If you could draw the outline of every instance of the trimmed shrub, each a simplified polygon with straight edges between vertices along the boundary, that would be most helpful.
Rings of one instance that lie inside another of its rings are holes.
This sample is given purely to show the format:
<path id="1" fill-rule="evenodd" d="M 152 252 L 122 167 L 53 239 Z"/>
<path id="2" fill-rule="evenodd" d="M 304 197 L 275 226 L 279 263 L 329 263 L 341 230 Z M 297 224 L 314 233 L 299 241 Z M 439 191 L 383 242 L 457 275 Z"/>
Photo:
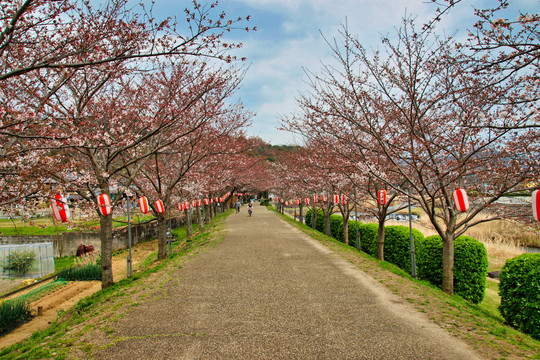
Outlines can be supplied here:
<path id="1" fill-rule="evenodd" d="M 317 230 L 324 233 L 324 215 L 322 210 L 318 208 L 317 213 L 316 226 L 316 230 Z M 313 216 L 313 212 L 312 209 L 311 209 L 306 212 L 305 218 L 305 222 L 307 226 L 312 227 Z"/>
<path id="2" fill-rule="evenodd" d="M 70 268 L 64 269 L 57 274 L 58 278 L 62 278 L 68 281 L 83 281 L 102 280 L 102 275 L 101 266 L 96 264 L 90 263 L 83 266 L 77 267 L 75 266 Z"/>
<path id="3" fill-rule="evenodd" d="M 484 245 L 474 238 L 462 235 L 455 240 L 454 245 L 454 291 L 470 302 L 477 304 L 484 300 L 488 265 L 487 252 Z"/>
<path id="4" fill-rule="evenodd" d="M 318 209 L 317 213 L 316 226 L 316 230 L 317 230 L 322 233 L 324 233 L 325 232 L 324 227 L 324 214 L 322 210 L 320 209 Z"/>
<path id="5" fill-rule="evenodd" d="M 442 240 L 440 236 L 434 235 L 435 236 L 430 236 L 415 242 L 416 250 L 416 254 L 417 274 L 418 278 L 429 281 L 432 284 L 438 287 L 442 287 L 442 282 L 443 270 L 442 266 L 443 260 L 443 251 Z"/>
<path id="6" fill-rule="evenodd" d="M 23 323 L 31 317 L 29 305 L 26 301 L 16 300 L 6 300 L 0 304 L 0 335 L 8 332 L 19 325 Z"/>
<path id="7" fill-rule="evenodd" d="M 313 211 L 310 209 L 306 212 L 305 217 L 305 223 L 307 226 L 312 227 L 313 215 Z"/>
<path id="8" fill-rule="evenodd" d="M 348 223 L 348 235 L 349 245 L 356 248 L 357 247 L 356 234 L 356 230 L 355 225 L 356 227 L 356 221 L 354 220 L 349 220 Z M 359 230 L 358 231 L 360 237 L 360 228 L 362 224 L 359 220 L 358 225 Z"/>
<path id="9" fill-rule="evenodd" d="M 341 242 L 343 242 L 343 217 L 338 215 L 332 214 L 330 216 L 330 232 L 332 236 L 333 237 L 337 240 Z"/>
<path id="10" fill-rule="evenodd" d="M 459 236 L 454 243 L 454 292 L 469 301 L 476 304 L 481 302 L 484 297 L 488 263 L 486 250 L 483 244 L 473 238 L 466 236 Z M 417 270 L 419 278 L 427 280 L 438 287 L 442 287 L 442 274 L 443 248 L 442 239 L 439 235 L 434 235 L 414 243 L 417 245 Z"/>
<path id="11" fill-rule="evenodd" d="M 507 260 L 501 271 L 499 291 L 501 298 L 500 311 L 507 323 L 530 335 L 535 339 L 540 340 L 540 254 L 536 253 L 534 254 L 523 254 L 514 258 Z"/>
<path id="12" fill-rule="evenodd" d="M 377 242 L 378 224 L 372 223 L 368 223 L 370 224 L 365 224 L 359 225 L 359 229 L 361 245 L 361 250 L 369 255 L 376 256 L 377 246 Z"/>
<path id="13" fill-rule="evenodd" d="M 410 247 L 410 234 L 409 227 L 401 225 L 397 225 L 393 226 L 389 226 L 385 227 L 384 260 L 389 262 L 408 272 L 411 270 Z M 415 242 L 415 246 L 418 240 L 422 240 L 424 237 L 422 233 L 416 229 L 412 229 L 413 238 Z M 375 241 L 377 241 L 377 234 L 375 237 Z"/>

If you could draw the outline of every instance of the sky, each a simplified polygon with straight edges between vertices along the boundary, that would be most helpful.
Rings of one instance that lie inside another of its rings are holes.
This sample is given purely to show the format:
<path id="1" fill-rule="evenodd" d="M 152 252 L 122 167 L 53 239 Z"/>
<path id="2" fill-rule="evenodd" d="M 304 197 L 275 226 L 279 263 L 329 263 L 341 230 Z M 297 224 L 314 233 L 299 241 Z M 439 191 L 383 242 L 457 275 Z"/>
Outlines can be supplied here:
<path id="1" fill-rule="evenodd" d="M 301 138 L 288 132 L 278 130 L 282 118 L 300 111 L 296 101 L 300 94 L 308 91 L 306 71 L 317 72 L 322 68 L 322 64 L 332 63 L 331 51 L 324 39 L 339 39 L 339 29 L 346 21 L 350 32 L 356 35 L 366 49 L 378 49 L 382 35 L 394 35 L 404 16 L 416 17 L 418 24 L 423 24 L 434 16 L 437 6 L 429 0 L 221 0 L 218 9 L 226 12 L 228 18 L 250 15 L 249 27 L 257 26 L 256 32 L 237 31 L 226 34 L 225 41 L 243 42 L 243 48 L 234 51 L 238 58 L 247 57 L 247 61 L 237 65 L 249 68 L 235 99 L 241 101 L 247 109 L 255 113 L 251 126 L 247 132 L 249 136 L 257 136 L 274 145 L 301 144 Z M 467 28 L 471 28 L 475 21 L 473 7 L 484 8 L 497 5 L 495 0 L 463 0 L 438 26 L 438 31 L 464 37 Z M 155 16 L 177 16 L 180 20 L 188 1 L 168 0 L 157 0 L 154 8 Z M 540 0 L 516 0 L 512 2 L 512 10 L 539 12 Z"/>

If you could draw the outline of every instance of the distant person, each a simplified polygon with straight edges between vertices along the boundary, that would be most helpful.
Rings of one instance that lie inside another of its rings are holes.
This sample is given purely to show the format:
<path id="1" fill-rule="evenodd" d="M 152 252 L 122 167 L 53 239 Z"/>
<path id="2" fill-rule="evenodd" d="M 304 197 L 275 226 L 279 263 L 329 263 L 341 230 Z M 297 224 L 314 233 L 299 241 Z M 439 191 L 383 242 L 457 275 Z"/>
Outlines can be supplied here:
<path id="1" fill-rule="evenodd" d="M 248 210 L 249 216 L 251 216 L 253 211 L 253 207 L 251 201 L 248 205 Z"/>
<path id="2" fill-rule="evenodd" d="M 236 209 L 236 213 L 239 213 L 240 211 L 241 204 L 239 200 L 237 200 L 237 202 L 235 204 Z"/>

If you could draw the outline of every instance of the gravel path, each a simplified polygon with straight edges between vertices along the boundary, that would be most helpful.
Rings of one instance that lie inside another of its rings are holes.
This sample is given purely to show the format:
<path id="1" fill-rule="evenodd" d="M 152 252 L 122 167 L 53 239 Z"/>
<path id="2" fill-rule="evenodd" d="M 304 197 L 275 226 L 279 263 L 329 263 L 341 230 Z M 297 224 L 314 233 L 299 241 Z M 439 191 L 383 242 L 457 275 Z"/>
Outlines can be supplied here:
<path id="1" fill-rule="evenodd" d="M 202 253 L 172 274 L 174 280 L 165 284 L 166 295 L 156 300 L 141 303 L 126 316 L 111 325 L 117 342 L 94 352 L 95 359 L 474 359 L 479 358 L 468 347 L 425 319 L 424 315 L 415 311 L 408 303 L 386 291 L 381 285 L 319 243 L 283 221 L 275 214 L 257 205 L 253 217 L 248 217 L 246 208 L 227 218 L 228 234 L 221 244 Z"/>

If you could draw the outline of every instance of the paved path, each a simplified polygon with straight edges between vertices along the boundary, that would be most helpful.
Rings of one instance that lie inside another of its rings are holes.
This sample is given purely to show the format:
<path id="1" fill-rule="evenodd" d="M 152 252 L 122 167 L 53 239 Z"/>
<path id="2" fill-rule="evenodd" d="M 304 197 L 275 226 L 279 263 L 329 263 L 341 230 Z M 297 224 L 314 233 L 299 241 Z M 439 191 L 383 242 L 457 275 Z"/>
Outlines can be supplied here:
<path id="1" fill-rule="evenodd" d="M 373 280 L 347 262 L 262 207 L 256 206 L 253 217 L 249 218 L 245 206 L 239 214 L 232 214 L 227 220 L 228 234 L 221 244 L 202 253 L 173 274 L 174 281 L 170 282 L 167 295 L 157 300 L 140 304 L 136 310 L 114 324 L 115 335 L 126 339 L 96 353 L 96 359 L 475 359 L 476 355 L 465 345 L 424 319 L 424 315 L 417 313 L 405 302 L 395 298 Z"/>

